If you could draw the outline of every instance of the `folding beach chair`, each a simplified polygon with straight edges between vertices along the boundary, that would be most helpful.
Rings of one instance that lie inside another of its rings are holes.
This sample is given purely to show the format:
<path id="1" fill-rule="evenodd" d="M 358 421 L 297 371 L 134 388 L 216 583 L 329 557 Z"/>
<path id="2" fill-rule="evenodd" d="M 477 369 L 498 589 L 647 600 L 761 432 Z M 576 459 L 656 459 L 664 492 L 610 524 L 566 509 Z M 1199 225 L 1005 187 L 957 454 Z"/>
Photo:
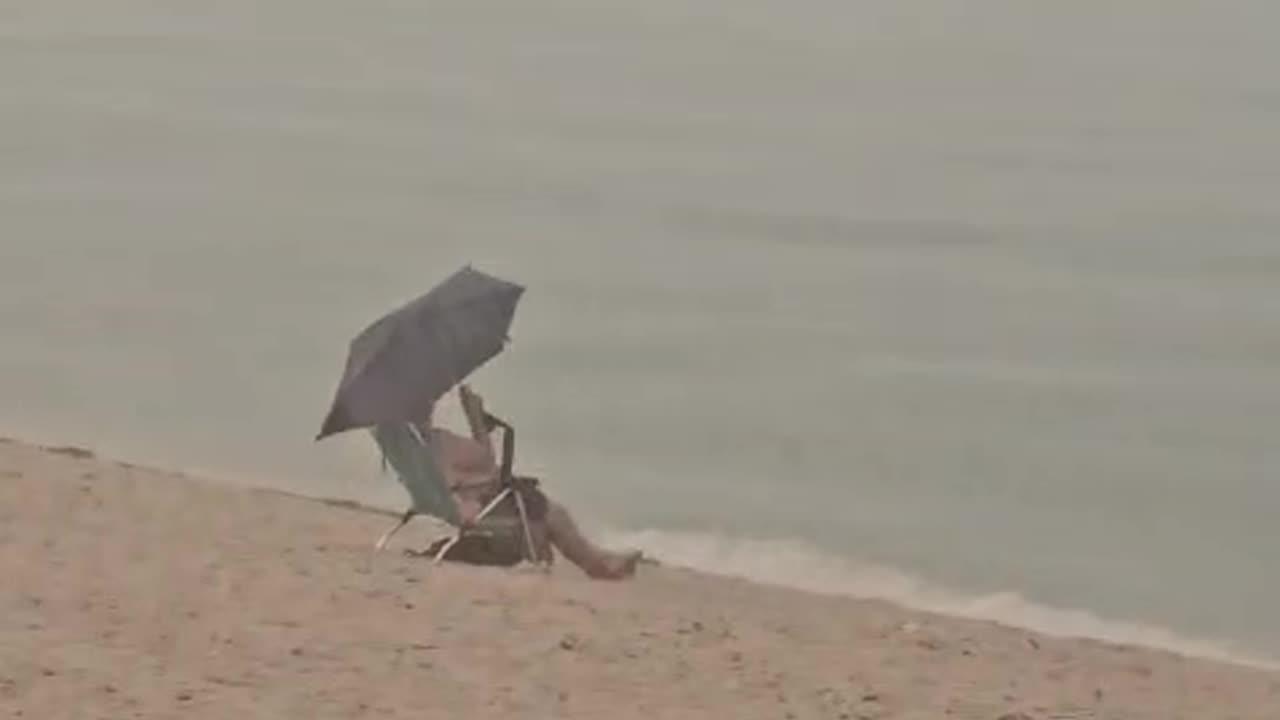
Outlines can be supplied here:
<path id="1" fill-rule="evenodd" d="M 486 421 L 504 429 L 503 456 L 495 495 L 474 518 L 464 520 L 448 488 L 444 474 L 437 462 L 432 449 L 415 426 L 409 423 L 374 425 L 371 432 L 382 453 L 384 463 L 392 468 L 410 496 L 411 504 L 399 521 L 378 540 L 374 549 L 382 550 L 394 534 L 419 514 L 434 517 L 455 528 L 453 536 L 431 548 L 434 562 L 450 559 L 449 552 L 478 546 L 515 545 L 519 554 L 512 562 L 495 561 L 491 564 L 514 564 L 522 560 L 538 563 L 546 559 L 537 551 L 529 523 L 529 495 L 536 485 L 536 479 L 513 477 L 514 431 L 508 424 L 486 413 Z M 513 529 L 494 518 L 494 511 L 510 498 L 516 510 L 518 537 L 512 537 Z M 458 552 L 457 557 L 466 563 L 471 552 Z"/>

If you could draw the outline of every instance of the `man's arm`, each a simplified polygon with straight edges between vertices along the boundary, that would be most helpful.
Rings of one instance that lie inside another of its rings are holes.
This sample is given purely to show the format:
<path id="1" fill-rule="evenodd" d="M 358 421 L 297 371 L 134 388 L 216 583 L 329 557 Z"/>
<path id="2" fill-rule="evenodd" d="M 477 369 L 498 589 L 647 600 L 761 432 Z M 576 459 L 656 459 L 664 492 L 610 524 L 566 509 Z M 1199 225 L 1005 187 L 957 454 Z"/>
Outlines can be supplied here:
<path id="1" fill-rule="evenodd" d="M 494 451 L 492 437 L 492 429 L 486 419 L 486 414 L 482 397 L 470 389 L 468 385 L 462 384 L 458 391 L 460 403 L 465 414 L 472 438 L 486 447 L 492 458 Z"/>

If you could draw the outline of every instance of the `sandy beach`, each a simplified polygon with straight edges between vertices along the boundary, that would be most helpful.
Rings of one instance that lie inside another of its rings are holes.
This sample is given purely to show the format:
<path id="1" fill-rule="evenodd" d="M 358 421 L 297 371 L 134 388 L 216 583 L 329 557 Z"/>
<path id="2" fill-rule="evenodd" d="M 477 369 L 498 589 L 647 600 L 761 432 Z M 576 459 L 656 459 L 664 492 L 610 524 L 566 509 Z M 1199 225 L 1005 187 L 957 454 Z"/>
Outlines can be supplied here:
<path id="1" fill-rule="evenodd" d="M 571 718 L 952 718 L 967 720 L 1102 718 L 1150 720 L 1280 718 L 1280 674 L 1143 649 L 1048 637 L 986 623 L 927 615 L 876 602 L 814 595 L 668 568 L 646 567 L 628 583 L 591 582 L 562 562 L 552 574 L 428 565 L 393 551 L 371 554 L 371 543 L 387 525 L 387 517 L 364 509 L 239 487 L 101 458 L 77 448 L 45 448 L 3 440 L 0 456 L 0 718 L 426 718 L 469 717 Z M 422 536 L 425 525 L 399 538 L 397 548 Z"/>

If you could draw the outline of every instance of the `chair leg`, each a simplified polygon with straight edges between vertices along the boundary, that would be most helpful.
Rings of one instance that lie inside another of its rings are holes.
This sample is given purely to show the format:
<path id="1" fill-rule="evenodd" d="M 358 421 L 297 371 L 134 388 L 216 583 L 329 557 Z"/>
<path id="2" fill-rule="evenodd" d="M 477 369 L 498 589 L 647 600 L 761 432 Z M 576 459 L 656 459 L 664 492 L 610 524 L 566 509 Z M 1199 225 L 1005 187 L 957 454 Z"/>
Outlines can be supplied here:
<path id="1" fill-rule="evenodd" d="M 538 548 L 534 542 L 534 534 L 529 528 L 529 512 L 525 508 L 525 498 L 509 487 L 504 489 L 477 513 L 470 523 L 478 523 L 483 520 L 509 495 L 516 495 L 516 510 L 520 516 L 520 528 L 525 538 L 525 559 L 536 565 L 542 564 L 538 557 Z M 461 530 L 436 552 L 434 562 L 444 561 L 444 556 L 463 540 Z"/>
<path id="2" fill-rule="evenodd" d="M 473 524 L 482 520 L 490 514 L 507 496 L 513 492 L 511 488 L 506 488 L 481 509 L 477 515 L 470 521 Z"/>
<path id="3" fill-rule="evenodd" d="M 508 487 L 486 505 L 470 522 L 475 524 L 487 517 L 509 494 L 514 496 L 525 543 L 526 559 L 537 566 L 541 564 L 529 524 L 527 512 L 524 500 L 520 493 Z M 434 564 L 442 562 L 446 555 L 462 538 L 461 530 L 442 546 L 433 559 Z"/>
<path id="4" fill-rule="evenodd" d="M 481 521 L 497 507 L 512 491 L 510 488 L 506 488 L 499 495 L 492 500 L 472 519 L 468 522 L 473 523 Z M 442 562 L 448 551 L 462 539 L 462 530 L 460 529 L 436 554 L 433 562 L 437 564 Z"/>
<path id="5" fill-rule="evenodd" d="M 461 533 L 457 533 L 447 541 L 435 555 L 433 559 L 433 564 L 438 564 L 443 561 L 444 558 L 448 551 L 461 540 Z"/>
<path id="6" fill-rule="evenodd" d="M 417 513 L 411 508 L 405 512 L 397 524 L 384 533 L 375 545 L 375 550 L 379 551 L 385 548 L 391 537 L 406 525 Z"/>
<path id="7" fill-rule="evenodd" d="M 520 492 L 515 492 L 515 498 L 526 548 L 526 559 L 531 563 L 537 565 L 541 563 L 535 545 L 529 525 L 528 517 L 523 496 Z"/>

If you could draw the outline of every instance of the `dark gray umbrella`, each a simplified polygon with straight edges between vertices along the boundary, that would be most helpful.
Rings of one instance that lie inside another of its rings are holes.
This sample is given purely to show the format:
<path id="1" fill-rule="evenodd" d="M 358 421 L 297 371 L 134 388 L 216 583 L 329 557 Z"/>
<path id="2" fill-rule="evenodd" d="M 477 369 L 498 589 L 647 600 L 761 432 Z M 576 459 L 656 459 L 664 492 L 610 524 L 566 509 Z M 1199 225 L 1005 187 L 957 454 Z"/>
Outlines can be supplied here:
<path id="1" fill-rule="evenodd" d="M 317 440 L 346 430 L 383 423 L 423 420 L 438 398 L 503 349 L 523 287 L 466 267 L 461 269 L 426 294 L 372 323 L 351 342 L 346 368 Z"/>

